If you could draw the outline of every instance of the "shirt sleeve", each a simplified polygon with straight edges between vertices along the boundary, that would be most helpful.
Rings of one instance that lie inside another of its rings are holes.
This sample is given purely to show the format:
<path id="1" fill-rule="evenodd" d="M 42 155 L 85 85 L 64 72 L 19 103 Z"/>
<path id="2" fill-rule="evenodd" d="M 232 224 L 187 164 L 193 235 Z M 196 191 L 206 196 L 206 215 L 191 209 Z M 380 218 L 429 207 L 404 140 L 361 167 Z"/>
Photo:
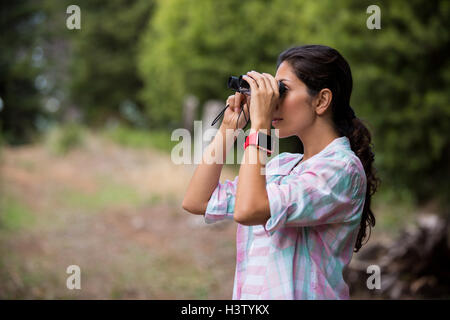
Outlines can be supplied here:
<path id="1" fill-rule="evenodd" d="M 263 227 L 271 235 L 281 227 L 299 227 L 342 222 L 359 219 L 357 204 L 362 205 L 360 200 L 365 198 L 365 174 L 362 178 L 357 169 L 356 165 L 323 159 L 298 175 L 294 174 L 285 176 L 279 181 L 266 184 L 268 195 L 271 216 Z"/>
<path id="2" fill-rule="evenodd" d="M 235 200 L 237 185 L 238 177 L 237 175 L 233 181 L 227 180 L 223 183 L 219 182 L 217 186 L 213 192 L 208 203 L 205 213 L 204 217 L 206 223 L 213 223 L 221 220 L 228 219 L 233 219 L 233 215 L 235 206 Z"/>

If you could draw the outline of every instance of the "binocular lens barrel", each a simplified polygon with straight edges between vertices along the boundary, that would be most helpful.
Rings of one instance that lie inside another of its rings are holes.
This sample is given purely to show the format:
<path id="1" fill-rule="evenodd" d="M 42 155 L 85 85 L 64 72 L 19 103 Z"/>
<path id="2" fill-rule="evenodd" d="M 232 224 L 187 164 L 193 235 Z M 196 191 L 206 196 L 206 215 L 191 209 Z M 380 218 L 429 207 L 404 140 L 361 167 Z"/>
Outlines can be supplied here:
<path id="1" fill-rule="evenodd" d="M 230 76 L 228 80 L 228 88 L 229 88 L 237 92 L 238 92 L 249 95 L 251 94 L 250 86 L 248 82 L 247 81 L 243 79 L 243 75 L 242 75 L 238 77 L 232 76 Z M 279 89 L 280 97 L 284 95 L 286 89 L 284 85 L 281 81 L 278 82 L 279 86 Z"/>

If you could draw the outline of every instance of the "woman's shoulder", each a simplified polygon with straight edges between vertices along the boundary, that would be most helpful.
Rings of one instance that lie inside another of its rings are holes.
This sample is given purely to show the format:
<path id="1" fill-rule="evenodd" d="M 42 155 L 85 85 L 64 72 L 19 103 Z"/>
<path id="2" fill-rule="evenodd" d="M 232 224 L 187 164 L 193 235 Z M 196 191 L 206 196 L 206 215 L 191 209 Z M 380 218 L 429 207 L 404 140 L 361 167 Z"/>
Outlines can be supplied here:
<path id="1" fill-rule="evenodd" d="M 273 162 L 278 160 L 279 161 L 285 163 L 296 160 L 303 156 L 303 154 L 299 153 L 281 152 L 283 153 L 280 153 L 271 159 L 268 163 L 269 164 Z"/>
<path id="2" fill-rule="evenodd" d="M 271 159 L 269 161 L 266 165 L 266 174 L 271 175 L 269 174 L 276 175 L 274 174 L 284 175 L 288 174 L 293 167 L 299 162 L 303 155 L 304 154 L 298 153 L 283 152 L 277 155 Z"/>
<path id="3" fill-rule="evenodd" d="M 322 166 L 327 164 L 338 167 L 350 167 L 354 170 L 359 171 L 365 171 L 359 158 L 351 148 L 349 139 L 345 136 L 336 139 L 323 150 L 315 156 L 311 158 L 312 162 L 320 163 Z"/>
<path id="4" fill-rule="evenodd" d="M 350 147 L 336 147 L 322 154 L 317 158 L 315 163 L 310 163 L 311 167 L 309 169 L 313 170 L 316 168 L 323 168 L 328 171 L 337 172 L 343 178 L 348 178 L 351 182 L 353 187 L 359 189 L 363 194 L 365 191 L 367 180 L 363 165 L 360 159 Z"/>

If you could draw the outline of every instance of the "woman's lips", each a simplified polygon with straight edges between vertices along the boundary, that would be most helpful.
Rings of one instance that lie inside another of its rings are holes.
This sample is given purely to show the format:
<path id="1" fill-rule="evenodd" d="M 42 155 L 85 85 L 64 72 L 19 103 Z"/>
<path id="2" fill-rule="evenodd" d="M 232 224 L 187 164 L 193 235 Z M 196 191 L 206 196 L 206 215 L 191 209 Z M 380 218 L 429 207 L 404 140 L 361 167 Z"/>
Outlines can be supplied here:
<path id="1" fill-rule="evenodd" d="M 272 120 L 272 124 L 275 124 L 280 123 L 278 122 L 284 120 L 280 118 L 275 118 Z"/>

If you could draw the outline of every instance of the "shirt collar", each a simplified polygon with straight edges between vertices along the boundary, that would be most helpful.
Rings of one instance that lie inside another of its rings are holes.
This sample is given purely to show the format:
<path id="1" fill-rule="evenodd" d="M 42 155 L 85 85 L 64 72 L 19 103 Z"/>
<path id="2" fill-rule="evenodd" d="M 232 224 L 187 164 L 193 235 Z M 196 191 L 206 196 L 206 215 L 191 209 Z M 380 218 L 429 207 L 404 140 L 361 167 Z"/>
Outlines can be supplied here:
<path id="1" fill-rule="evenodd" d="M 300 153 L 293 153 L 285 152 L 278 155 L 274 158 L 269 161 L 266 166 L 266 175 L 288 175 L 296 165 L 300 162 L 304 155 Z M 345 136 L 343 136 L 335 139 L 330 143 L 322 150 L 318 153 L 304 162 L 307 162 L 327 153 L 339 149 L 344 149 L 351 150 L 349 139 Z"/>

